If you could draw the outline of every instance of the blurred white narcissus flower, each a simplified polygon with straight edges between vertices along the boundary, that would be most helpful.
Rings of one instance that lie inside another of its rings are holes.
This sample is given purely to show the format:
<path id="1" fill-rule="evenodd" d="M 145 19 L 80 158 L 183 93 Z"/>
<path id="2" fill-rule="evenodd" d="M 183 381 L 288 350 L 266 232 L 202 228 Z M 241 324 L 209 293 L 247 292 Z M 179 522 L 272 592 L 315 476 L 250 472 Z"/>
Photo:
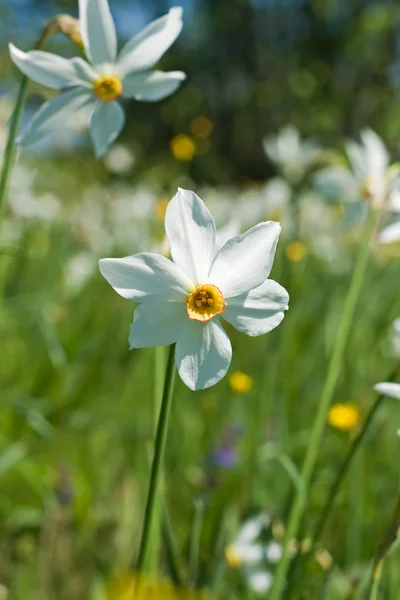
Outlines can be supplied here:
<path id="1" fill-rule="evenodd" d="M 382 382 L 374 386 L 374 390 L 380 394 L 390 397 L 394 399 L 400 399 L 400 384 L 391 382 Z"/>
<path id="2" fill-rule="evenodd" d="M 374 208 L 396 212 L 400 212 L 400 181 L 398 177 L 400 173 L 399 165 L 395 164 L 390 165 L 390 159 L 389 154 L 381 138 L 372 129 L 365 129 L 360 133 L 361 143 L 349 142 L 346 147 L 347 154 L 350 162 L 351 170 L 343 166 L 338 165 L 322 169 L 317 173 L 315 178 L 317 187 L 334 199 L 339 196 L 348 201 L 359 201 L 368 200 Z"/>
<path id="3" fill-rule="evenodd" d="M 266 555 L 266 544 L 257 541 L 264 527 L 268 527 L 271 521 L 267 514 L 262 513 L 261 515 L 248 519 L 241 527 L 234 541 L 226 550 L 226 554 L 229 562 L 229 557 L 233 557 L 237 565 L 246 564 L 252 564 L 261 562 Z"/>
<path id="4" fill-rule="evenodd" d="M 103 258 L 99 264 L 101 273 L 121 296 L 140 303 L 136 309 L 129 339 L 131 348 L 161 346 L 176 343 L 176 361 L 180 377 L 190 389 L 197 390 L 212 386 L 223 378 L 229 367 L 232 355 L 231 343 L 220 322 L 220 315 L 240 331 L 252 336 L 263 335 L 279 325 L 288 306 L 288 293 L 277 282 L 267 279 L 272 266 L 280 230 L 279 224 L 271 221 L 258 224 L 244 234 L 232 238 L 219 250 L 216 241 L 216 229 L 213 217 L 199 197 L 193 192 L 179 189 L 166 210 L 165 226 L 170 245 L 173 262 L 160 254 L 142 253 L 121 259 Z"/>
<path id="5" fill-rule="evenodd" d="M 400 400 L 400 384 L 391 382 L 382 382 L 374 386 L 374 390 L 378 393 L 382 395 L 387 396 L 394 399 Z M 400 436 L 400 429 L 397 430 L 397 435 Z"/>
<path id="6" fill-rule="evenodd" d="M 309 168 L 315 163 L 320 153 L 320 149 L 314 142 L 307 140 L 303 141 L 300 136 L 300 132 L 292 125 L 287 125 L 280 130 L 277 135 L 266 138 L 263 142 L 264 151 L 271 160 L 276 163 L 285 177 L 292 183 L 299 183 L 306 173 Z"/>
<path id="7" fill-rule="evenodd" d="M 135 164 L 136 158 L 129 148 L 122 144 L 117 144 L 110 148 L 110 149 L 107 153 L 104 160 L 105 165 L 110 172 L 117 174 L 123 174 L 129 171 Z"/>
<path id="8" fill-rule="evenodd" d="M 400 220 L 395 222 L 388 225 L 382 229 L 378 236 L 378 241 L 383 244 L 387 244 L 396 243 L 400 241 Z"/>
<path id="9" fill-rule="evenodd" d="M 117 138 L 123 127 L 125 120 L 124 112 L 118 100 L 121 96 L 147 102 L 158 101 L 172 94 L 186 77 L 181 71 L 167 72 L 149 71 L 176 39 L 182 28 L 182 9 L 178 7 L 171 8 L 168 14 L 152 22 L 141 32 L 128 41 L 118 55 L 116 31 L 107 0 L 79 0 L 79 15 L 81 31 L 88 62 L 78 57 L 67 59 L 51 53 L 36 50 L 25 53 L 10 43 L 10 54 L 13 61 L 25 75 L 35 81 L 53 89 L 62 90 L 61 94 L 43 105 L 19 138 L 19 142 L 26 145 L 36 142 L 58 125 L 62 126 L 65 119 L 84 107 L 90 106 L 92 110 L 89 129 L 97 157 L 103 156 L 111 143 Z"/>
<path id="10" fill-rule="evenodd" d="M 396 356 L 400 356 L 400 318 L 396 318 L 392 324 L 390 335 L 390 340 L 392 348 L 393 351 Z"/>
<path id="11" fill-rule="evenodd" d="M 275 563 L 279 561 L 282 553 L 282 548 L 280 544 L 273 540 L 265 541 L 261 539 L 261 534 L 270 524 L 270 518 L 265 512 L 259 515 L 251 518 L 244 522 L 237 535 L 234 541 L 225 551 L 226 558 L 229 564 L 233 567 L 242 567 L 248 586 L 255 592 L 260 594 L 267 592 L 272 584 L 273 579 L 273 575 L 265 566 L 266 563 Z"/>
<path id="12" fill-rule="evenodd" d="M 360 197 L 368 199 L 374 208 L 387 210 L 396 212 L 400 212 L 400 190 L 398 177 L 399 173 L 399 165 L 390 165 L 390 159 L 389 154 L 381 138 L 372 129 L 364 129 L 360 135 L 362 143 L 350 142 L 347 145 L 347 152 L 355 179 L 358 184 Z"/>
<path id="13" fill-rule="evenodd" d="M 273 576 L 269 571 L 263 570 L 261 571 L 257 571 L 250 574 L 248 578 L 248 582 L 249 586 L 252 590 L 258 594 L 266 594 L 271 587 L 273 582 Z"/>

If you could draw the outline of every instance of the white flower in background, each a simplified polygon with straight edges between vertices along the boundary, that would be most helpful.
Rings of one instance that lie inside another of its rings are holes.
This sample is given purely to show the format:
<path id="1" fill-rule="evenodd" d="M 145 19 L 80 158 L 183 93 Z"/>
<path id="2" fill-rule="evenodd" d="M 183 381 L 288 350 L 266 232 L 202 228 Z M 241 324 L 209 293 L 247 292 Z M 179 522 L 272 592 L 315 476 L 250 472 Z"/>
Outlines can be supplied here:
<path id="1" fill-rule="evenodd" d="M 291 125 L 287 125 L 279 131 L 277 135 L 266 138 L 263 142 L 264 151 L 267 155 L 279 168 L 286 179 L 295 184 L 299 183 L 306 173 L 316 162 L 320 154 L 320 148 L 313 142 L 309 140 L 302 141 L 299 130 Z"/>
<path id="2" fill-rule="evenodd" d="M 75 291 L 83 287 L 87 280 L 91 277 L 95 270 L 96 266 L 96 260 L 92 253 L 83 251 L 70 258 L 67 262 L 64 269 L 64 280 L 66 285 L 70 290 Z"/>
<path id="3" fill-rule="evenodd" d="M 374 208 L 396 211 L 400 211 L 400 190 L 399 185 L 400 181 L 397 178 L 399 171 L 398 165 L 394 165 L 390 166 L 390 160 L 388 152 L 382 140 L 375 132 L 370 129 L 365 129 L 360 133 L 361 144 L 354 142 L 347 143 L 347 152 L 355 179 L 358 184 L 360 198 L 368 200 Z"/>
<path id="4" fill-rule="evenodd" d="M 390 165 L 390 158 L 387 150 L 381 138 L 372 129 L 365 129 L 360 133 L 361 143 L 349 142 L 346 147 L 347 154 L 350 162 L 351 170 L 344 166 L 338 165 L 322 169 L 315 175 L 316 186 L 331 199 L 340 199 L 348 201 L 363 201 L 368 200 L 374 208 L 400 212 L 400 180 L 398 176 L 400 172 L 399 165 L 395 164 Z"/>
<path id="5" fill-rule="evenodd" d="M 258 594 L 264 594 L 268 592 L 272 585 L 273 581 L 273 576 L 267 569 L 262 571 L 257 571 L 249 574 L 248 580 L 248 584 L 251 590 Z"/>
<path id="6" fill-rule="evenodd" d="M 266 556 L 266 544 L 258 542 L 258 540 L 263 530 L 270 525 L 271 519 L 267 514 L 263 514 L 251 518 L 245 521 L 241 527 L 233 543 L 226 548 L 225 552 L 228 563 L 232 566 L 248 565 L 260 563 Z"/>
<path id="7" fill-rule="evenodd" d="M 104 159 L 104 163 L 108 170 L 113 173 L 118 174 L 123 174 L 129 171 L 134 165 L 136 161 L 136 157 L 128 147 L 122 144 L 116 144 L 110 148 L 106 155 Z"/>
<path id="8" fill-rule="evenodd" d="M 223 247 L 228 240 L 240 234 L 240 221 L 236 217 L 232 217 L 223 227 L 219 227 L 216 231 L 216 244 L 219 250 Z"/>
<path id="9" fill-rule="evenodd" d="M 62 126 L 65 119 L 84 107 L 90 106 L 92 110 L 89 129 L 97 157 L 103 156 L 109 146 L 121 132 L 125 121 L 124 111 L 118 101 L 120 97 L 149 102 L 161 100 L 174 92 L 185 78 L 185 73 L 179 72 L 149 71 L 176 39 L 182 28 L 182 9 L 178 7 L 171 8 L 168 14 L 152 22 L 141 32 L 128 41 L 118 55 L 116 31 L 107 0 L 79 0 L 80 26 L 85 50 L 88 62 L 78 57 L 67 59 L 51 53 L 36 50 L 26 53 L 10 44 L 11 59 L 25 75 L 35 81 L 53 89 L 62 90 L 62 93 L 42 106 L 18 140 L 23 144 L 30 144 L 39 140 L 56 126 Z"/>
<path id="10" fill-rule="evenodd" d="M 225 553 L 226 559 L 229 565 L 233 568 L 242 568 L 244 576 L 250 589 L 257 593 L 266 593 L 272 584 L 273 579 L 273 575 L 266 567 L 267 563 L 274 564 L 278 562 L 282 553 L 282 548 L 280 544 L 273 540 L 265 541 L 261 540 L 262 533 L 270 526 L 270 518 L 267 514 L 263 513 L 245 521 L 232 544 L 226 548 Z"/>
<path id="11" fill-rule="evenodd" d="M 263 208 L 267 217 L 270 218 L 279 217 L 279 222 L 285 216 L 288 210 L 293 193 L 291 187 L 287 181 L 281 177 L 273 177 L 267 181 L 263 188 L 262 192 L 264 197 Z"/>
<path id="12" fill-rule="evenodd" d="M 383 244 L 389 244 L 396 243 L 400 242 L 400 220 L 388 225 L 382 229 L 378 236 L 378 241 Z"/>
<path id="13" fill-rule="evenodd" d="M 355 177 L 359 183 L 361 196 L 369 200 L 374 208 L 381 209 L 394 213 L 400 213 L 400 167 L 397 163 L 390 165 L 389 154 L 381 138 L 369 128 L 360 133 L 363 144 L 349 143 L 347 150 Z M 400 220 L 382 229 L 378 236 L 378 242 L 385 244 L 400 241 Z"/>
<path id="14" fill-rule="evenodd" d="M 399 357 L 400 357 L 400 318 L 397 318 L 392 324 L 390 335 L 390 339 L 391 345 L 395 355 Z"/>
<path id="15" fill-rule="evenodd" d="M 385 396 L 398 400 L 400 400 L 400 384 L 391 382 L 382 382 L 374 386 L 374 390 L 378 393 Z M 400 429 L 398 429 L 397 434 L 399 437 L 400 433 Z"/>
<path id="16" fill-rule="evenodd" d="M 217 383 L 227 373 L 232 357 L 231 343 L 220 322 L 220 315 L 238 330 L 251 336 L 263 335 L 279 325 L 288 306 L 288 293 L 278 283 L 267 279 L 272 266 L 280 229 L 279 224 L 271 221 L 258 224 L 242 235 L 233 237 L 219 251 L 216 241 L 216 229 L 213 217 L 199 197 L 193 192 L 179 189 L 166 210 L 165 226 L 170 245 L 173 262 L 157 254 L 143 253 L 121 259 L 106 258 L 100 261 L 100 272 L 122 297 L 141 303 L 136 309 L 129 339 L 131 348 L 162 346 L 176 343 L 176 362 L 180 376 L 189 388 L 195 390 L 207 388 Z"/>
<path id="17" fill-rule="evenodd" d="M 375 385 L 374 390 L 380 394 L 390 397 L 394 399 L 400 399 L 400 383 L 384 382 Z"/>

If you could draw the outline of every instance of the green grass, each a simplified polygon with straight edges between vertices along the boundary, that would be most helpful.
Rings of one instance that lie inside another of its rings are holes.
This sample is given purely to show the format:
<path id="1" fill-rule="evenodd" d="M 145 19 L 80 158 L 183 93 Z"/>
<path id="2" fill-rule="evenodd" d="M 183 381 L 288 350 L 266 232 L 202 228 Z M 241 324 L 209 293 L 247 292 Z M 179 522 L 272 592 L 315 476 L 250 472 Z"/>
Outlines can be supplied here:
<path id="1" fill-rule="evenodd" d="M 14 244 L 5 244 L 0 259 L 0 373 L 1 391 L 0 434 L 0 581 L 13 600 L 101 598 L 102 587 L 114 572 L 128 570 L 137 552 L 149 474 L 149 457 L 154 429 L 154 350 L 128 350 L 127 339 L 134 305 L 116 295 L 96 270 L 77 288 L 66 285 L 65 267 L 72 256 L 87 250 L 96 258 L 136 252 L 141 240 L 121 243 L 116 232 L 109 252 L 95 251 L 72 219 L 73 210 L 84 202 L 84 195 L 95 180 L 103 183 L 91 193 L 106 213 L 118 193 L 106 173 L 89 162 L 84 184 L 76 176 L 77 161 L 43 161 L 35 186 L 36 192 L 51 191 L 61 199 L 62 215 L 50 224 L 9 213 L 7 223 L 21 227 L 21 235 Z M 165 466 L 164 497 L 184 578 L 188 575 L 188 559 L 195 505 L 205 503 L 198 549 L 198 574 L 190 579 L 211 586 L 228 598 L 252 598 L 238 572 L 228 568 L 223 553 L 244 518 L 262 507 L 278 522 L 285 522 L 291 495 L 296 488 L 296 470 L 304 457 L 357 249 L 358 233 L 338 230 L 333 235 L 347 257 L 341 270 L 332 270 L 327 263 L 310 251 L 301 263 L 289 263 L 285 253 L 286 240 L 280 242 L 272 276 L 290 292 L 290 308 L 281 326 L 266 336 L 250 339 L 227 326 L 234 350 L 231 371 L 242 370 L 254 379 L 253 389 L 239 396 L 230 390 L 227 377 L 208 391 L 192 393 L 177 379 L 173 404 Z M 388 398 L 380 410 L 338 496 L 321 541 L 335 563 L 327 574 L 313 558 L 298 583 L 296 598 L 336 600 L 350 597 L 350 587 L 365 576 L 390 520 L 399 490 L 399 442 L 395 432 L 400 422 L 400 406 Z M 374 249 L 359 301 L 335 397 L 336 402 L 356 402 L 364 418 L 374 399 L 373 385 L 386 377 L 395 364 L 387 339 L 391 321 L 400 315 L 400 261 Z M 307 535 L 315 523 L 336 472 L 350 444 L 350 436 L 328 427 L 325 431 L 303 529 Z M 208 457 L 221 441 L 224 430 L 232 423 L 239 423 L 243 431 L 237 442 L 238 465 L 230 470 L 213 467 Z M 396 598 L 399 581 L 395 550 L 385 563 L 378 600 Z M 139 180 L 120 183 L 127 194 L 136 194 Z M 168 574 L 165 546 L 158 561 L 162 572 Z M 159 236 L 163 225 L 155 220 L 149 225 L 154 236 Z M 174 190 L 174 181 L 164 191 L 168 194 Z M 152 185 L 147 175 L 143 185 Z"/>

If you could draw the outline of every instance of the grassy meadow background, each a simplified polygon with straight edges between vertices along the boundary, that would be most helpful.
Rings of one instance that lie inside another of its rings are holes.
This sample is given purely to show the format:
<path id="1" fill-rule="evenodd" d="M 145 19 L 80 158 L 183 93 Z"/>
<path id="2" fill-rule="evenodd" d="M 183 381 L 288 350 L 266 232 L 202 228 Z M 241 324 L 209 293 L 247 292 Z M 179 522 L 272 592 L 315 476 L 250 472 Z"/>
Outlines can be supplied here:
<path id="1" fill-rule="evenodd" d="M 384 138 L 395 162 L 400 156 L 400 116 L 397 84 L 400 8 L 396 2 L 281 0 L 184 0 L 185 24 L 181 37 L 163 59 L 161 68 L 185 70 L 189 79 L 174 96 L 158 104 L 129 104 L 127 128 L 103 161 L 95 161 L 80 119 L 19 155 L 0 232 L 0 600 L 103 600 L 112 576 L 129 571 L 138 546 L 147 485 L 156 406 L 155 370 L 164 368 L 165 349 L 128 350 L 128 334 L 134 306 L 118 296 L 98 273 L 97 259 L 109 256 L 119 257 L 141 251 L 165 251 L 163 220 L 166 204 L 179 186 L 196 191 L 215 215 L 218 227 L 242 231 L 262 219 L 281 220 L 283 230 L 271 276 L 290 291 L 290 308 L 279 328 L 260 338 L 248 338 L 227 325 L 234 352 L 229 375 L 208 391 L 191 393 L 177 377 L 166 458 L 163 497 L 183 573 L 199 586 L 211 586 L 222 598 L 243 599 L 267 597 L 248 588 L 244 566 L 235 566 L 225 557 L 243 521 L 265 510 L 274 523 L 265 535 L 279 542 L 316 410 L 359 243 L 365 206 L 325 192 L 316 185 L 316 171 L 336 160 L 345 165 L 344 142 L 369 125 Z M 400 404 L 388 398 L 379 410 L 343 484 L 321 540 L 321 550 L 296 586 L 293 599 L 365 599 L 355 590 L 367 571 L 389 524 L 399 491 Z M 373 385 L 386 379 L 400 359 L 391 340 L 391 324 L 400 314 L 400 247 L 379 245 L 372 239 L 371 255 L 334 401 L 358 405 L 361 420 L 349 432 L 327 425 L 302 529 L 304 540 L 315 523 L 342 460 L 375 399 Z M 0 7 L 0 154 L 4 147 L 19 76 L 7 55 L 7 41 L 29 50 L 47 20 L 61 11 L 77 15 L 76 1 L 4 0 Z M 302 169 L 307 148 L 302 147 L 289 162 L 275 162 L 263 152 L 263 139 L 274 137 L 288 122 L 317 144 L 316 160 Z M 170 2 L 109 0 L 123 38 L 169 9 Z M 400 551 L 394 550 L 385 563 L 379 599 L 397 600 L 400 581 Z M 193 518 L 202 514 L 197 572 L 187 569 Z M 31 82 L 26 122 L 50 91 Z M 77 51 L 68 41 L 54 37 L 45 48 L 71 55 Z M 169 572 L 165 539 L 159 562 L 162 573 Z M 231 378 L 238 370 L 252 379 Z"/>

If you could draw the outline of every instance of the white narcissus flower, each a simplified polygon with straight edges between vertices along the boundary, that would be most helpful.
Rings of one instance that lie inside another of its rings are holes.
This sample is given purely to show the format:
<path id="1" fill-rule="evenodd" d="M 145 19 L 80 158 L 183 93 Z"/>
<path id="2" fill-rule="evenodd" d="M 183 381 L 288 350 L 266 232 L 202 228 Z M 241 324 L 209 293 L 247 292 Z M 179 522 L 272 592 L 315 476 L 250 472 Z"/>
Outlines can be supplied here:
<path id="1" fill-rule="evenodd" d="M 193 192 L 179 189 L 166 210 L 165 226 L 171 249 L 172 261 L 158 254 L 144 253 L 120 259 L 109 258 L 100 260 L 100 272 L 121 296 L 140 303 L 136 309 L 129 339 L 131 348 L 163 346 L 176 343 L 176 361 L 180 377 L 190 389 L 196 390 L 210 387 L 222 379 L 228 370 L 232 355 L 231 343 L 220 322 L 221 316 L 238 330 L 252 336 L 265 334 L 280 324 L 288 307 L 288 294 L 284 288 L 268 278 L 272 266 L 281 225 L 271 221 L 258 224 L 243 234 L 232 238 L 219 250 L 216 243 L 216 227 L 212 216 L 200 198 Z"/>
<path id="2" fill-rule="evenodd" d="M 150 23 L 145 29 L 128 41 L 118 55 L 116 31 L 107 0 L 79 0 L 79 15 L 82 38 L 88 62 L 78 57 L 67 59 L 47 52 L 35 50 L 25 53 L 10 43 L 10 54 L 13 61 L 27 77 L 46 86 L 63 92 L 40 108 L 18 141 L 26 145 L 36 142 L 58 125 L 62 125 L 66 119 L 85 106 L 93 107 L 89 129 L 97 157 L 103 156 L 109 146 L 121 132 L 125 121 L 124 111 L 118 101 L 120 97 L 149 102 L 161 100 L 174 92 L 185 78 L 185 73 L 177 72 L 149 71 L 176 39 L 182 28 L 182 9 L 178 7 L 171 8 L 168 14 Z"/>
<path id="3" fill-rule="evenodd" d="M 271 136 L 263 140 L 264 151 L 271 160 L 277 164 L 285 177 L 292 183 L 298 183 L 304 176 L 307 171 L 317 160 L 320 154 L 320 148 L 310 140 L 302 140 L 299 131 L 292 125 L 287 125 L 280 130 L 276 136 Z"/>
<path id="4" fill-rule="evenodd" d="M 378 393 L 385 396 L 398 400 L 400 400 L 400 384 L 392 382 L 382 382 L 374 386 L 374 390 Z M 397 435 L 400 436 L 400 429 L 397 430 Z"/>
<path id="5" fill-rule="evenodd" d="M 380 394 L 396 399 L 400 399 L 400 384 L 396 383 L 388 382 L 382 382 L 374 386 L 374 390 Z"/>
<path id="6" fill-rule="evenodd" d="M 388 225 L 382 229 L 378 236 L 378 241 L 383 244 L 390 244 L 400 242 L 400 220 Z"/>
<path id="7" fill-rule="evenodd" d="M 353 174 L 358 186 L 359 197 L 369 200 L 372 206 L 377 209 L 384 209 L 389 211 L 400 212 L 399 164 L 390 165 L 390 159 L 389 154 L 381 138 L 372 129 L 365 129 L 360 133 L 361 144 L 354 142 L 349 142 L 346 149 L 351 165 Z"/>
<path id="8" fill-rule="evenodd" d="M 395 355 L 395 356 L 400 357 L 400 318 L 398 318 L 393 321 L 390 334 L 390 338 L 392 349 Z"/>
<path id="9" fill-rule="evenodd" d="M 355 202 L 368 200 L 375 209 L 384 209 L 388 211 L 400 212 L 399 164 L 390 164 L 389 154 L 381 138 L 373 130 L 366 128 L 360 134 L 361 144 L 353 141 L 347 143 L 346 149 L 351 169 L 341 165 L 330 166 L 320 170 L 316 174 L 314 180 L 317 188 L 329 198 L 334 199 L 339 198 L 346 201 Z"/>

